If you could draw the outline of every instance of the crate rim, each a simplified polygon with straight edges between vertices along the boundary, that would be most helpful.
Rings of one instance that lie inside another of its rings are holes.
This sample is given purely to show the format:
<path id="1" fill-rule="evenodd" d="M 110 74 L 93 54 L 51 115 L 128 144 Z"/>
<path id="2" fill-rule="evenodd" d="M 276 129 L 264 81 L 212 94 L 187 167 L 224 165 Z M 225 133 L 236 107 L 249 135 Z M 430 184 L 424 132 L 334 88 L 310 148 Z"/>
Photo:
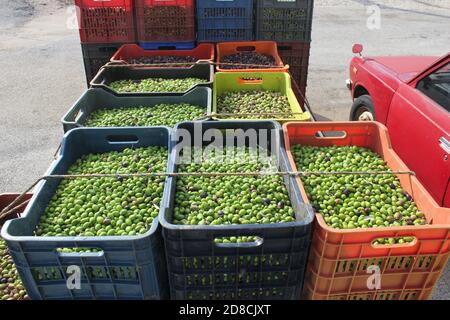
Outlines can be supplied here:
<path id="1" fill-rule="evenodd" d="M 153 221 L 149 230 L 145 233 L 141 235 L 129 236 L 131 235 L 121 236 L 76 236 L 54 237 L 44 236 L 14 236 L 9 234 L 8 230 L 11 223 L 11 220 L 6 221 L 0 231 L 0 237 L 7 241 L 22 242 L 37 242 L 41 243 L 58 241 L 65 242 L 80 242 L 87 243 L 109 241 L 121 241 L 119 242 L 141 240 L 147 238 L 156 232 L 160 224 L 158 215 Z M 62 146 L 59 154 L 63 155 L 65 141 L 69 135 L 73 135 L 80 131 L 127 131 L 131 132 L 137 128 L 135 127 L 123 127 L 119 128 L 78 128 L 71 130 L 64 134 L 61 144 Z M 38 194 L 39 194 L 44 186 L 46 181 L 42 180 L 36 187 L 32 197 L 21 217 L 15 220 L 23 220 L 27 218 L 30 213 L 30 208 L 36 203 Z M 150 127 L 139 127 L 143 130 L 152 128 L 153 129 L 167 131 L 169 137 L 168 146 L 168 158 L 166 170 L 168 170 L 170 158 L 170 142 L 172 130 L 171 128 L 164 126 L 154 126 Z M 63 157 L 61 156 L 51 164 L 45 175 L 49 175 L 56 165 L 62 161 Z M 165 191 L 161 201 L 161 208 L 164 201 Z M 78 253 L 77 256 L 83 256 L 83 254 Z"/>
<path id="2" fill-rule="evenodd" d="M 197 60 L 197 64 L 203 61 L 214 61 L 215 57 L 215 56 L 214 52 L 215 48 L 213 43 L 199 43 L 194 49 L 168 50 L 147 50 L 135 43 L 131 43 L 133 44 L 123 44 L 114 54 L 109 61 L 114 62 L 122 62 L 126 64 L 130 64 L 129 63 L 123 60 L 117 60 L 116 58 L 120 53 L 121 51 L 126 49 L 127 47 L 132 48 L 130 47 L 138 48 L 143 51 L 140 51 L 144 53 L 146 52 L 144 51 L 157 52 L 164 52 L 164 54 L 161 53 L 160 55 L 164 56 L 171 51 L 175 51 L 179 53 L 185 54 L 192 53 L 196 50 L 199 50 L 203 48 L 208 49 L 208 48 L 213 50 L 209 59 L 201 59 Z"/>

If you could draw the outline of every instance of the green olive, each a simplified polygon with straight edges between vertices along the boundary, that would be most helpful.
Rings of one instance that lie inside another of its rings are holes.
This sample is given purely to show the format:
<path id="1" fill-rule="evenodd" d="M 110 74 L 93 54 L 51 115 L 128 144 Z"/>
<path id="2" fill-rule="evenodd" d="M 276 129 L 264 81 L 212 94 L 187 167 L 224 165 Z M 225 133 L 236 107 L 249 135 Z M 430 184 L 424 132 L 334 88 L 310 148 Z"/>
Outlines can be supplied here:
<path id="1" fill-rule="evenodd" d="M 240 175 L 231 175 L 229 176 L 182 176 L 177 178 L 174 210 L 173 215 L 173 223 L 180 225 L 232 225 L 289 223 L 296 220 L 288 192 L 281 176 L 271 175 L 244 176 Z M 180 165 L 178 172 L 217 172 L 224 173 L 274 171 L 279 169 L 272 163 L 263 163 L 259 161 L 255 153 L 248 148 L 242 148 L 233 147 L 204 157 L 201 163 L 194 162 Z M 250 235 L 239 237 L 227 237 L 214 239 L 216 243 L 232 243 L 255 242 L 257 238 Z"/>
<path id="2" fill-rule="evenodd" d="M 281 118 L 289 118 L 293 117 L 287 113 L 292 112 L 288 98 L 279 92 L 267 91 L 241 91 L 237 92 L 228 92 L 218 97 L 217 104 L 217 113 L 231 113 L 234 115 L 229 118 L 249 118 L 258 119 Z M 261 113 L 281 114 L 279 115 L 258 115 Z M 239 116 L 239 114 L 252 114 L 251 116 L 247 115 Z"/>
<path id="3" fill-rule="evenodd" d="M 347 229 L 404 226 L 409 225 L 423 225 L 427 223 L 424 217 L 415 204 L 411 196 L 402 190 L 399 179 L 393 174 L 389 175 L 359 175 L 353 174 L 329 175 L 310 174 L 301 177 L 303 183 L 308 196 L 317 212 L 322 214 L 326 223 L 335 229 Z M 377 154 L 366 148 L 351 146 L 337 147 L 339 146 L 324 147 L 304 146 L 294 145 L 291 150 L 299 171 L 312 172 L 340 172 L 344 171 L 353 172 L 387 172 L 391 170 L 387 165 Z M 411 238 L 378 240 L 378 244 L 400 243 L 412 242 Z"/>
<path id="4" fill-rule="evenodd" d="M 62 180 L 41 218 L 35 231 L 35 235 L 52 237 L 67 236 L 110 236 L 143 234 L 149 230 L 153 221 L 159 214 L 159 207 L 163 194 L 165 177 L 161 177 L 101 178 L 83 178 Z M 165 172 L 168 154 L 167 149 L 162 147 L 150 147 L 146 148 L 136 148 L 99 154 L 92 154 L 86 155 L 76 161 L 68 170 L 67 174 L 120 174 L 154 172 Z"/>
<path id="5" fill-rule="evenodd" d="M 101 109 L 97 110 L 91 114 L 86 122 L 86 127 L 114 127 L 137 126 L 159 126 L 163 125 L 172 127 L 179 122 L 194 120 L 205 115 L 205 109 L 202 107 L 183 103 L 178 104 L 159 104 L 152 107 L 127 107 L 111 109 Z"/>
<path id="6" fill-rule="evenodd" d="M 19 300 L 28 299 L 28 297 L 17 270 L 10 254 L 7 246 L 4 240 L 0 238 L 0 300 Z"/>
<path id="7" fill-rule="evenodd" d="M 166 92 L 181 93 L 186 91 L 196 85 L 209 82 L 205 79 L 193 78 L 174 79 L 152 78 L 147 78 L 149 79 L 137 80 L 125 80 L 113 81 L 109 85 L 112 89 L 120 93 L 138 93 L 149 92 L 162 93 Z"/>

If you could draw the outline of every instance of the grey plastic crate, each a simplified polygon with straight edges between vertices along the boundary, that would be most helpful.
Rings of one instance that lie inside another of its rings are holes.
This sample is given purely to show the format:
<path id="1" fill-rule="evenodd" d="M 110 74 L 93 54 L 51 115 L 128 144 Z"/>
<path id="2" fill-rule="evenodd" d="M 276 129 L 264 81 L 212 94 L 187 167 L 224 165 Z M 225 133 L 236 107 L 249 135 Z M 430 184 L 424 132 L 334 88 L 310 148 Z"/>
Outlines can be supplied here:
<path id="1" fill-rule="evenodd" d="M 275 224 L 225 225 L 216 226 L 198 225 L 197 226 L 171 224 L 176 190 L 176 177 L 167 178 L 165 205 L 160 214 L 160 222 L 163 227 L 163 233 L 169 276 L 171 299 L 299 299 L 303 284 L 304 274 L 309 251 L 312 226 L 314 213 L 311 207 L 304 204 L 301 199 L 299 190 L 294 177 L 285 176 L 284 181 L 297 217 L 295 222 Z M 265 129 L 274 130 L 276 138 L 269 142 L 267 147 L 272 148 L 272 142 L 278 153 L 279 167 L 280 171 L 289 171 L 289 166 L 286 153 L 281 145 L 280 125 L 273 121 L 219 121 L 215 122 L 202 122 L 201 134 L 210 129 Z M 173 131 L 172 152 L 169 172 L 177 172 L 177 131 L 184 128 L 192 134 L 195 122 L 185 122 L 177 125 Z M 264 240 L 258 243 L 216 244 L 214 240 L 219 237 L 257 236 Z"/>
<path id="2" fill-rule="evenodd" d="M 212 111 L 212 89 L 205 87 L 198 87 L 183 95 L 179 96 L 140 96 L 130 97 L 116 96 L 110 92 L 97 88 L 92 88 L 86 91 L 63 117 L 62 121 L 64 132 L 79 127 L 83 127 L 90 115 L 96 110 L 106 108 L 111 109 L 133 107 L 144 106 L 150 108 L 158 104 L 175 104 L 186 103 L 203 107 L 205 111 L 205 115 L 210 115 Z"/>

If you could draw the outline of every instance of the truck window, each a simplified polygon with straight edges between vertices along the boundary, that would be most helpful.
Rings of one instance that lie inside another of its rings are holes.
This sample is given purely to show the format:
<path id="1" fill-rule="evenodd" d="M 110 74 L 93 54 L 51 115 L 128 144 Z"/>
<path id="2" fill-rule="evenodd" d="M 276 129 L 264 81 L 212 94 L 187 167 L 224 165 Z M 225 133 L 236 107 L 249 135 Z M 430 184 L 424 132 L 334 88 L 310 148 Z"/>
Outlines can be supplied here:
<path id="1" fill-rule="evenodd" d="M 450 112 L 450 62 L 448 64 L 426 77 L 421 80 L 417 85 L 417 89 L 434 101 Z"/>

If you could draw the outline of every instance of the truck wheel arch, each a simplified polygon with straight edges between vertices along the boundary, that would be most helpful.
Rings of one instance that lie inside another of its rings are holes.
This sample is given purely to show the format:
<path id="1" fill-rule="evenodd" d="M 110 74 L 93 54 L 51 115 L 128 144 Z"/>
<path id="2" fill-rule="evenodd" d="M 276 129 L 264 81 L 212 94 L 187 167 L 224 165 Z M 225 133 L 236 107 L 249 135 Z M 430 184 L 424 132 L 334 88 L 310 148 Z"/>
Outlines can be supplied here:
<path id="1" fill-rule="evenodd" d="M 367 95 L 371 96 L 370 95 L 369 91 L 364 87 L 361 85 L 357 85 L 354 90 L 353 99 L 356 99 L 360 97 L 360 96 Z"/>

